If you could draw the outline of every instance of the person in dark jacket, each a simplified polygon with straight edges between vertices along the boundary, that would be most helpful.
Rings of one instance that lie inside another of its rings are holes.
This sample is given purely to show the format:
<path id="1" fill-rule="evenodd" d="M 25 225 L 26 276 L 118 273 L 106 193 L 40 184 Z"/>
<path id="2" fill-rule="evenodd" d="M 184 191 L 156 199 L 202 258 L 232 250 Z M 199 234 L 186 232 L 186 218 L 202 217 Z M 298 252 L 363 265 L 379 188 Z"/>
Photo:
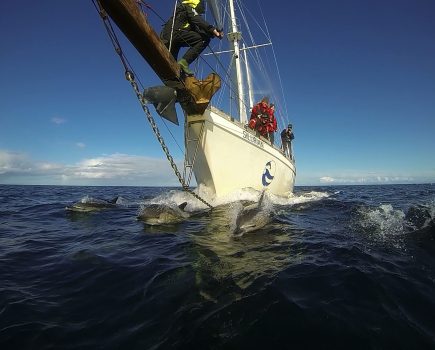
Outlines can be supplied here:
<path id="1" fill-rule="evenodd" d="M 294 138 L 294 135 L 292 129 L 292 124 L 289 124 L 287 128 L 284 129 L 281 133 L 281 137 L 283 150 L 285 154 L 289 159 L 293 159 L 291 142 Z"/>
<path id="2" fill-rule="evenodd" d="M 170 51 L 174 58 L 177 59 L 179 51 L 181 47 L 190 47 L 178 62 L 184 72 L 188 75 L 193 75 L 193 72 L 189 69 L 189 65 L 196 59 L 207 46 L 213 37 L 223 38 L 223 33 L 219 31 L 213 26 L 204 20 L 201 15 L 205 11 L 201 0 L 185 0 L 176 6 L 175 15 L 175 19 L 173 15 L 165 24 L 160 36 L 163 42 Z"/>

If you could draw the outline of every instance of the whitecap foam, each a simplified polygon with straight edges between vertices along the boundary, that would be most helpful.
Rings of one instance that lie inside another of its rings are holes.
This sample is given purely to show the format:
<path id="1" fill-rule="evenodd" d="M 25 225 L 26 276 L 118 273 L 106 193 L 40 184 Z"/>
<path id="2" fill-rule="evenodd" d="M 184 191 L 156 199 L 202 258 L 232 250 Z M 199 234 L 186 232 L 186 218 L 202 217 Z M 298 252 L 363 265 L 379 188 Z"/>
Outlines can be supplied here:
<path id="1" fill-rule="evenodd" d="M 220 206 L 242 201 L 253 202 L 257 202 L 262 191 L 257 190 L 250 188 L 239 189 L 228 194 L 217 198 L 216 197 L 211 189 L 203 185 L 201 185 L 194 189 L 193 191 L 214 207 Z M 184 202 L 188 203 L 185 209 L 187 211 L 194 211 L 207 209 L 207 206 L 187 192 L 180 190 L 171 190 L 151 199 L 147 203 L 171 205 L 179 205 Z M 267 195 L 267 202 L 269 206 L 276 205 L 291 205 L 319 201 L 332 195 L 326 192 L 313 191 L 297 194 L 290 193 L 287 197 L 277 196 L 266 191 Z"/>
<path id="2" fill-rule="evenodd" d="M 274 204 L 283 205 L 292 205 L 306 203 L 319 201 L 323 199 L 327 198 L 332 195 L 326 192 L 311 191 L 311 192 L 302 193 L 298 194 L 291 194 L 287 197 L 281 197 L 270 194 L 271 199 Z"/>
<path id="3" fill-rule="evenodd" d="M 404 230 L 404 223 L 405 213 L 399 209 L 394 209 L 391 204 L 383 204 L 375 208 L 370 208 L 364 207 L 359 209 L 360 218 L 358 222 L 358 226 L 368 233 L 380 236 L 402 234 Z"/>
<path id="4" fill-rule="evenodd" d="M 88 195 L 87 195 L 82 198 L 80 200 L 81 203 L 89 203 L 92 199 L 93 198 Z"/>
<path id="5" fill-rule="evenodd" d="M 87 195 L 80 200 L 81 203 L 86 204 L 103 204 L 107 203 L 107 201 Z"/>

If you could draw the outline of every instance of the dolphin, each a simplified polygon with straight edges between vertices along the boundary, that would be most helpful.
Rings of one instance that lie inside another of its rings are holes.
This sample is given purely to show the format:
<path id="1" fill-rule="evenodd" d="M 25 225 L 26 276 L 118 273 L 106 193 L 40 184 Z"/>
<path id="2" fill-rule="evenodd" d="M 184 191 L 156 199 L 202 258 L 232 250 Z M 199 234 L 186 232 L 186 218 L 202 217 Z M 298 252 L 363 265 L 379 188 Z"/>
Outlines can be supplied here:
<path id="1" fill-rule="evenodd" d="M 235 234 L 240 235 L 257 230 L 267 225 L 271 221 L 273 217 L 272 210 L 263 204 L 264 201 L 265 191 L 263 191 L 258 202 L 247 206 L 240 211 L 236 218 L 236 223 Z"/>
<path id="2" fill-rule="evenodd" d="M 116 207 L 116 204 L 119 197 L 118 196 L 108 201 L 105 200 L 87 197 L 83 198 L 82 200 L 71 205 L 65 208 L 67 211 L 85 213 L 93 212 Z"/>
<path id="3" fill-rule="evenodd" d="M 422 237 L 426 236 L 430 237 L 435 238 L 435 224 L 434 209 L 428 206 L 424 205 L 416 205 L 409 208 L 405 216 L 405 228 L 406 232 L 409 236 L 416 237 Z"/>
<path id="4" fill-rule="evenodd" d="M 414 244 L 428 252 L 431 256 L 435 255 L 435 211 L 433 205 L 430 206 L 426 205 L 419 205 L 415 206 L 411 206 L 406 213 L 404 220 L 404 227 L 405 231 L 403 236 L 407 242 Z"/>
<path id="5" fill-rule="evenodd" d="M 140 220 L 149 225 L 154 225 L 175 224 L 181 222 L 190 217 L 190 214 L 184 211 L 184 209 L 188 202 L 184 202 L 177 206 L 171 206 L 163 204 L 147 204 L 142 207 L 137 217 Z"/>
<path id="6" fill-rule="evenodd" d="M 415 206 L 411 206 L 408 210 L 405 216 L 405 222 L 410 229 L 420 229 L 425 228 L 434 224 L 435 222 L 434 214 L 430 207 L 423 205 L 417 205 Z"/>

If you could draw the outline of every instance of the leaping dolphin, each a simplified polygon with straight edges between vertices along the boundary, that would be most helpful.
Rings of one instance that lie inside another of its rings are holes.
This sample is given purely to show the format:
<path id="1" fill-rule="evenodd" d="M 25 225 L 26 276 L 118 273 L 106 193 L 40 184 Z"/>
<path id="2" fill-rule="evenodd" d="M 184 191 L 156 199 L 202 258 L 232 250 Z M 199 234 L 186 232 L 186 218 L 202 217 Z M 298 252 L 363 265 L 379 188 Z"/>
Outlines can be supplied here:
<path id="1" fill-rule="evenodd" d="M 253 204 L 249 205 L 241 210 L 241 212 L 237 215 L 236 222 L 235 234 L 240 235 L 257 230 L 263 227 L 268 224 L 272 220 L 273 216 L 271 208 L 263 205 L 265 193 L 265 191 L 263 191 L 258 202 Z"/>

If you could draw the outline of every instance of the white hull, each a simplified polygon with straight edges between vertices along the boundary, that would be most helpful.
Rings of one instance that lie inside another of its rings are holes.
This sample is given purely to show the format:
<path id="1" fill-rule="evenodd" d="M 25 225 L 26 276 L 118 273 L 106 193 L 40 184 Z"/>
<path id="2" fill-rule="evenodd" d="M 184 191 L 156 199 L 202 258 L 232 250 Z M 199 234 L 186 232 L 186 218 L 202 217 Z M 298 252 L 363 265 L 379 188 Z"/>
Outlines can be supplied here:
<path id="1" fill-rule="evenodd" d="M 249 187 L 258 190 L 268 189 L 269 192 L 279 196 L 288 196 L 293 190 L 296 172 L 294 162 L 287 158 L 280 149 L 271 146 L 269 141 L 256 137 L 249 128 L 245 129 L 244 125 L 236 121 L 232 121 L 230 117 L 215 108 L 205 110 L 204 115 L 187 115 L 186 136 L 186 150 L 188 162 L 193 165 L 193 171 L 198 185 L 202 184 L 213 190 L 216 196 L 220 197 L 236 190 Z"/>

